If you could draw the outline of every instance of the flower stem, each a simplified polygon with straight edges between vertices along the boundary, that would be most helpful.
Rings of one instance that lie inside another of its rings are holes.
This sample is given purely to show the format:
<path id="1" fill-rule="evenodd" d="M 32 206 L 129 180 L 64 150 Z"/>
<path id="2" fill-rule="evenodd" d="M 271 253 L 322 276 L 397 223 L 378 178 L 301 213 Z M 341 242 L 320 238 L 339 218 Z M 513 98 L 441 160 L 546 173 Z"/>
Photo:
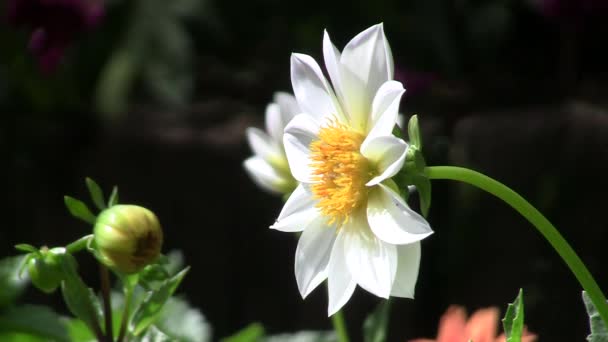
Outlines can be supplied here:
<path id="1" fill-rule="evenodd" d="M 89 241 L 93 236 L 92 234 L 89 234 L 67 245 L 66 248 L 67 251 L 72 254 L 86 248 L 87 245 Z"/>
<path id="2" fill-rule="evenodd" d="M 123 342 L 126 334 L 127 326 L 129 320 L 131 300 L 134 288 L 134 287 L 130 285 L 125 285 L 125 297 L 124 306 L 119 335 L 117 341 L 118 342 Z"/>
<path id="3" fill-rule="evenodd" d="M 103 304 L 105 323 L 105 334 L 108 341 L 114 341 L 113 334 L 113 329 L 112 310 L 110 294 L 110 280 L 108 268 L 105 265 L 101 264 L 100 265 L 101 295 L 102 293 Z"/>
<path id="4" fill-rule="evenodd" d="M 349 339 L 343 315 L 341 310 L 337 312 L 332 316 L 332 322 L 339 341 L 340 342 L 349 342 Z"/>
<path id="5" fill-rule="evenodd" d="M 527 219 L 543 236 L 551 245 L 562 258 L 587 293 L 597 309 L 605 324 L 608 326 L 608 305 L 606 298 L 591 274 L 585 265 L 572 248 L 559 232 L 540 212 L 521 196 L 505 185 L 493 179 L 478 172 L 464 168 L 448 166 L 425 167 L 425 174 L 430 179 L 441 179 L 461 181 L 477 187 L 497 197 L 505 202 Z"/>

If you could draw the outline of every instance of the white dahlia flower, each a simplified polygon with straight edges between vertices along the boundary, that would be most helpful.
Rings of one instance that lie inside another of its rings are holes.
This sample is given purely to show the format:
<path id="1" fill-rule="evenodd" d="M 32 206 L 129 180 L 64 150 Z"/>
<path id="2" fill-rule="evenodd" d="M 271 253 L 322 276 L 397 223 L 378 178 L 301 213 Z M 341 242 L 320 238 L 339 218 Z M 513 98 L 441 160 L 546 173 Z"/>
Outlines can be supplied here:
<path id="1" fill-rule="evenodd" d="M 247 129 L 247 138 L 254 155 L 244 161 L 244 167 L 254 182 L 267 191 L 280 194 L 290 193 L 296 187 L 297 183 L 291 174 L 283 145 L 283 135 L 284 129 L 287 124 L 296 114 L 301 113 L 296 101 L 292 95 L 282 92 L 277 92 L 274 96 L 274 102 L 269 104 L 266 109 L 265 116 L 266 133 L 258 128 L 251 127 Z"/>
<path id="2" fill-rule="evenodd" d="M 381 24 L 369 28 L 352 39 L 340 54 L 331 42 L 328 33 L 324 34 L 323 49 L 325 63 L 332 85 L 327 81 L 315 60 L 307 55 L 293 54 L 291 58 L 291 76 L 293 89 L 301 111 L 286 127 L 283 138 L 287 157 L 293 176 L 300 183 L 285 204 L 276 222 L 271 228 L 289 232 L 302 231 L 295 255 L 295 275 L 301 295 L 305 297 L 324 280 L 328 280 L 329 298 L 328 315 L 334 314 L 348 301 L 357 285 L 381 298 L 392 296 L 413 298 L 420 260 L 420 240 L 430 235 L 432 231 L 427 221 L 407 206 L 391 178 L 402 169 L 409 144 L 391 134 L 398 115 L 399 102 L 404 91 L 402 84 L 393 80 L 393 58 Z"/>

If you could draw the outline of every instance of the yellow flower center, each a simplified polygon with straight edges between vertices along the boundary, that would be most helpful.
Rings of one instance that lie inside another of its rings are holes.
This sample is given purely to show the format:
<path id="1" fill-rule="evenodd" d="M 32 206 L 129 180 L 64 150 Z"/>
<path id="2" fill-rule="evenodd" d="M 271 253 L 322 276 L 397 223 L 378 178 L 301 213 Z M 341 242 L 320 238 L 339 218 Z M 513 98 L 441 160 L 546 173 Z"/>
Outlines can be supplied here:
<path id="1" fill-rule="evenodd" d="M 318 200 L 316 207 L 320 209 L 322 214 L 328 218 L 328 223 L 342 225 L 346 223 L 354 210 L 362 206 L 367 198 L 368 190 L 365 185 L 371 178 L 370 166 L 366 158 L 360 154 L 360 147 L 364 139 L 364 135 L 351 130 L 345 125 L 333 121 L 328 125 L 320 129 L 317 139 L 310 144 L 313 174 L 312 179 L 315 183 L 311 187 L 314 199 Z"/>

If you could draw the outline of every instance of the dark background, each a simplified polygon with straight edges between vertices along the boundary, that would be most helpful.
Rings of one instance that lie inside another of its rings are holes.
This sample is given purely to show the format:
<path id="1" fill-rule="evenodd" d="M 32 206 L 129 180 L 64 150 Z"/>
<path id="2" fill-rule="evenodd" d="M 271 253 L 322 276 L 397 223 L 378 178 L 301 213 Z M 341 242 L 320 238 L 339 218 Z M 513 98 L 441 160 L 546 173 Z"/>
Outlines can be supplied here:
<path id="1" fill-rule="evenodd" d="M 606 202 L 608 163 L 608 76 L 606 69 L 607 13 L 603 1 L 443 0 L 328 1 L 286 2 L 277 0 L 219 1 L 114 0 L 105 2 L 106 16 L 97 28 L 78 33 L 56 71 L 42 74 L 26 45 L 32 29 L 3 22 L 0 27 L 0 112 L 1 190 L 0 256 L 13 255 L 15 243 L 56 246 L 65 244 L 89 232 L 86 225 L 70 217 L 63 206 L 62 195 L 86 198 L 85 175 L 94 178 L 108 191 L 114 183 L 120 186 L 121 202 L 139 204 L 156 211 L 166 235 L 164 250 L 181 249 L 192 268 L 180 291 L 213 325 L 215 338 L 227 336 L 252 321 L 261 321 L 269 332 L 331 328 L 326 315 L 327 296 L 322 286 L 304 301 L 299 297 L 293 272 L 296 236 L 267 229 L 281 209 L 282 200 L 258 190 L 243 171 L 242 161 L 251 154 L 243 134 L 247 126 L 262 126 L 264 109 L 276 90 L 290 91 L 289 53 L 304 52 L 320 60 L 323 28 L 328 30 L 339 50 L 353 35 L 381 21 L 393 50 L 398 79 L 408 88 L 401 109 L 407 115 L 419 113 L 428 164 L 467 166 L 500 180 L 522 194 L 554 223 L 583 259 L 603 290 L 608 288 L 605 247 L 608 241 Z M 527 221 L 495 198 L 466 185 L 435 180 L 429 220 L 436 233 L 423 242 L 423 254 L 416 300 L 394 299 L 389 341 L 434 336 L 439 317 L 451 303 L 465 305 L 469 310 L 496 305 L 503 311 L 523 287 L 527 326 L 545 341 L 582 341 L 589 331 L 579 285 L 559 257 Z M 380 300 L 359 288 L 344 310 L 351 335 L 359 337 L 361 322 Z M 48 297 L 31 288 L 22 301 L 48 303 L 65 312 L 59 294 Z M 95 287 L 97 274 L 91 257 L 83 256 L 85 279 Z"/>

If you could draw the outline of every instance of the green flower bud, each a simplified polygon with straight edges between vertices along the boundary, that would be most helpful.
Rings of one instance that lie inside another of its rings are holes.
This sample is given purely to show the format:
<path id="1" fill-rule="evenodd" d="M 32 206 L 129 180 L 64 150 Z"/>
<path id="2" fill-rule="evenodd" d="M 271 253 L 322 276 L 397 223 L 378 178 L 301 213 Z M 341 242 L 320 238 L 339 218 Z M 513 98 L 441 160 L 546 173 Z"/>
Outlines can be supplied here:
<path id="1" fill-rule="evenodd" d="M 61 247 L 50 249 L 44 247 L 38 252 L 34 252 L 28 256 L 27 269 L 32 282 L 37 288 L 46 293 L 50 293 L 54 292 L 64 278 L 64 275 L 62 266 L 63 258 L 71 258 L 71 254 L 66 254 L 65 248 Z"/>
<path id="2" fill-rule="evenodd" d="M 147 265 L 153 262 L 159 257 L 163 239 L 162 229 L 156 215 L 148 209 L 134 205 L 115 205 L 105 210 L 99 214 L 94 227 L 94 238 L 96 254 L 100 261 L 109 267 L 124 273 L 133 273 L 137 272 Z"/>

